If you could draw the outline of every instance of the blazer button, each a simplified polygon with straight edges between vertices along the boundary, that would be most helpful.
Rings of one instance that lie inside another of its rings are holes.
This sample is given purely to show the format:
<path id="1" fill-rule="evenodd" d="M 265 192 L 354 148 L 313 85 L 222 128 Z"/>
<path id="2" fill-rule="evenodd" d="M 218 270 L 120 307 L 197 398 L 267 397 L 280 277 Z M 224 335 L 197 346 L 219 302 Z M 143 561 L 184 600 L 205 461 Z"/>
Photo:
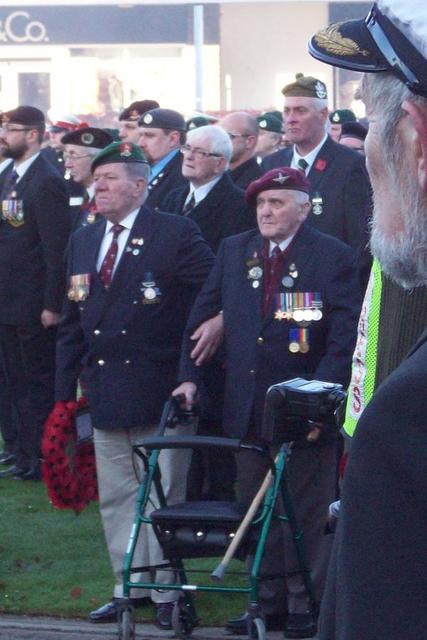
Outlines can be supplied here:
<path id="1" fill-rule="evenodd" d="M 127 331 L 124 329 L 120 332 L 124 335 L 126 335 Z"/>
<path id="2" fill-rule="evenodd" d="M 129 365 L 130 363 L 131 365 L 131 360 L 125 360 L 125 364 Z"/>
<path id="3" fill-rule="evenodd" d="M 256 370 L 252 369 L 248 372 L 252 375 L 255 375 L 255 371 Z"/>
<path id="4" fill-rule="evenodd" d="M 258 337 L 257 339 L 257 343 L 259 344 L 263 344 L 264 343 L 264 339 L 262 337 Z"/>
<path id="5" fill-rule="evenodd" d="M 101 331 L 99 329 L 95 329 L 93 333 L 96 335 L 100 335 Z"/>
<path id="6" fill-rule="evenodd" d="M 103 366 L 105 365 L 105 361 L 101 359 L 102 360 L 98 360 L 98 362 L 97 362 L 99 366 Z"/>

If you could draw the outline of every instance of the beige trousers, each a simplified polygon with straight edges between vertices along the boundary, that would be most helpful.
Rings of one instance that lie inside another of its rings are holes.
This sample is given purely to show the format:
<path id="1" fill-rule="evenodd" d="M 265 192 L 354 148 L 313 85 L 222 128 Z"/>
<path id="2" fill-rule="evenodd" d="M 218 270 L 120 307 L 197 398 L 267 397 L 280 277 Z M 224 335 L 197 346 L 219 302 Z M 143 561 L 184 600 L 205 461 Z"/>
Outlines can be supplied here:
<path id="1" fill-rule="evenodd" d="M 140 484 L 139 478 L 143 477 L 144 472 L 141 460 L 133 454 L 132 446 L 141 442 L 143 438 L 154 435 L 157 427 L 107 431 L 95 429 L 94 436 L 99 492 L 100 511 L 107 545 L 115 578 L 114 597 L 123 597 L 123 562 L 135 516 L 136 498 Z M 168 504 L 185 501 L 187 477 L 191 456 L 191 450 L 165 450 L 161 451 L 159 459 L 163 490 Z M 151 526 L 142 524 L 132 566 L 154 566 L 167 562 Z M 177 599 L 180 592 L 171 590 L 151 591 L 140 589 L 132 589 L 130 597 L 139 598 L 150 596 L 154 602 L 169 602 Z M 164 435 L 191 435 L 195 433 L 195 423 L 166 430 Z M 156 581 L 166 585 L 175 581 L 174 572 L 157 570 L 155 574 Z M 133 582 L 149 582 L 155 577 L 148 572 L 143 574 L 137 573 L 130 576 Z M 160 506 L 153 487 L 150 496 L 147 514 Z"/>

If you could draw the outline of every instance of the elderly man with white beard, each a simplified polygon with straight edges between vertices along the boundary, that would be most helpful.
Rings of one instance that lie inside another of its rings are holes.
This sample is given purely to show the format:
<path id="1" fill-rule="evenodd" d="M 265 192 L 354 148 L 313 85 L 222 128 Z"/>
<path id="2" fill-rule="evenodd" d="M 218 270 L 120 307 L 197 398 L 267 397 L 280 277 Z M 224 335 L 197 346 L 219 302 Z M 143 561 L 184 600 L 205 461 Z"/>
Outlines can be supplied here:
<path id="1" fill-rule="evenodd" d="M 341 511 L 321 614 L 320 640 L 399 640 L 417 640 L 425 636 L 425 598 L 427 583 L 427 552 L 425 542 L 427 526 L 426 467 L 427 429 L 427 332 L 425 330 L 402 364 L 380 385 L 358 423 L 344 480 Z M 315 35 L 310 42 L 310 52 L 316 58 L 333 65 L 376 74 L 363 76 L 359 93 L 366 106 L 370 124 L 366 145 L 367 164 L 374 192 L 374 217 L 371 246 L 385 273 L 407 290 L 427 285 L 427 7 L 423 1 L 379 0 L 366 19 L 333 25 Z"/>

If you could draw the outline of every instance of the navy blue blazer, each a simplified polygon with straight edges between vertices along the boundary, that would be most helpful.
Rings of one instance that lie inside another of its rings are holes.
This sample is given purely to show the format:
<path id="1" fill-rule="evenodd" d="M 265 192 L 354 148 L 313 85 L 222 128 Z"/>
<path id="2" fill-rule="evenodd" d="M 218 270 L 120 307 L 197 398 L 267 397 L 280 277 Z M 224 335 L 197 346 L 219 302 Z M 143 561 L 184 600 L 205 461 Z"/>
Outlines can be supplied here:
<path id="1" fill-rule="evenodd" d="M 320 210 L 313 207 L 306 221 L 322 232 L 329 234 L 339 239 L 356 249 L 359 253 L 363 251 L 369 240 L 368 228 L 372 205 L 371 198 L 371 190 L 363 156 L 343 145 L 338 144 L 328 137 L 318 153 L 317 157 L 308 174 L 311 185 L 310 195 L 312 200 L 319 195 L 322 200 L 321 213 L 317 215 L 313 212 Z M 293 147 L 273 152 L 263 159 L 261 166 L 264 173 L 273 168 L 291 165 L 293 154 Z"/>
<path id="2" fill-rule="evenodd" d="M 54 167 L 40 154 L 30 166 L 14 188 L 16 199 L 23 201 L 23 222 L 17 227 L 3 218 L 0 225 L 0 323 L 15 325 L 39 325 L 41 312 L 45 309 L 58 313 L 61 309 L 65 282 L 64 255 L 71 226 L 65 182 Z M 4 181 L 12 168 L 11 164 L 2 175 Z"/>
<path id="3" fill-rule="evenodd" d="M 425 331 L 406 359 L 379 387 L 359 420 L 344 477 L 341 507 L 322 606 L 319 638 L 327 640 L 375 640 L 382 638 L 389 640 L 417 640 L 426 636 L 425 612 L 427 579 L 427 552 L 426 541 L 427 519 L 426 464 L 427 437 L 427 331 Z"/>
<path id="4" fill-rule="evenodd" d="M 256 224 L 256 217 L 254 212 L 245 201 L 244 193 L 241 189 L 234 185 L 229 174 L 225 173 L 204 199 L 195 206 L 186 216 L 197 223 L 205 239 L 214 253 L 216 253 L 222 240 L 230 235 L 234 235 L 253 228 Z M 171 191 L 164 203 L 166 211 L 178 214 L 182 213 L 183 207 L 189 192 L 189 185 Z"/>
<path id="5" fill-rule="evenodd" d="M 182 155 L 179 151 L 166 165 L 162 170 L 148 185 L 148 193 L 146 205 L 153 209 L 164 211 L 170 211 L 165 206 L 165 200 L 171 191 L 178 188 L 185 188 L 188 184 L 188 180 L 182 174 Z"/>
<path id="6" fill-rule="evenodd" d="M 90 274 L 90 291 L 86 299 L 80 302 L 66 301 L 64 307 L 64 318 L 59 328 L 57 348 L 56 397 L 60 401 L 74 398 L 77 380 L 83 364 L 93 425 L 100 429 L 129 428 L 156 423 L 160 417 L 162 406 L 175 386 L 181 342 L 189 311 L 197 293 L 208 274 L 213 262 L 213 256 L 194 223 L 181 217 L 155 212 L 144 206 L 138 214 L 109 290 L 105 289 L 96 270 L 97 255 L 105 231 L 105 219 L 75 231 L 70 240 L 67 275 Z M 158 293 L 153 301 L 143 295 L 149 281 Z"/>
<path id="7" fill-rule="evenodd" d="M 222 244 L 213 269 L 192 310 L 187 327 L 179 377 L 181 381 L 187 380 L 200 381 L 200 373 L 189 357 L 191 346 L 188 337 L 199 324 L 223 310 L 225 327 L 226 383 L 223 424 L 226 432 L 232 437 L 242 437 L 246 434 L 252 413 L 257 427 L 261 426 L 265 394 L 270 385 L 298 376 L 340 383 L 347 386 L 350 377 L 351 359 L 355 343 L 360 303 L 360 294 L 354 253 L 351 248 L 331 237 L 320 233 L 307 225 L 302 225 L 284 264 L 284 276 L 292 271 L 297 273 L 292 290 L 280 283 L 279 292 L 319 292 L 323 303 L 323 318 L 309 326 L 309 352 L 290 353 L 290 330 L 299 326 L 293 321 L 275 319 L 273 311 L 266 317 L 262 316 L 263 285 L 255 288 L 249 274 L 253 261 L 260 258 L 264 240 L 256 230 L 226 239 Z"/>

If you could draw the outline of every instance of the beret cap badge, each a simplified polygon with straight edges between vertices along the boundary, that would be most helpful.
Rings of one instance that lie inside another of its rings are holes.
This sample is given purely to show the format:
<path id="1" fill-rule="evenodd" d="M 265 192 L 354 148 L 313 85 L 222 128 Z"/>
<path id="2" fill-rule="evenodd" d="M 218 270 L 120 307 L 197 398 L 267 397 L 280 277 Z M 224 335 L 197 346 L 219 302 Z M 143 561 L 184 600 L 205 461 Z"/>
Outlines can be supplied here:
<path id="1" fill-rule="evenodd" d="M 153 120 L 153 116 L 149 113 L 148 113 L 143 116 L 143 122 L 146 124 L 150 124 Z"/>
<path id="2" fill-rule="evenodd" d="M 94 135 L 91 133 L 82 133 L 81 138 L 82 143 L 88 146 L 90 146 L 94 141 Z"/>
<path id="3" fill-rule="evenodd" d="M 120 155 L 123 157 L 130 157 L 132 154 L 132 149 L 129 143 L 123 143 L 120 147 Z"/>

